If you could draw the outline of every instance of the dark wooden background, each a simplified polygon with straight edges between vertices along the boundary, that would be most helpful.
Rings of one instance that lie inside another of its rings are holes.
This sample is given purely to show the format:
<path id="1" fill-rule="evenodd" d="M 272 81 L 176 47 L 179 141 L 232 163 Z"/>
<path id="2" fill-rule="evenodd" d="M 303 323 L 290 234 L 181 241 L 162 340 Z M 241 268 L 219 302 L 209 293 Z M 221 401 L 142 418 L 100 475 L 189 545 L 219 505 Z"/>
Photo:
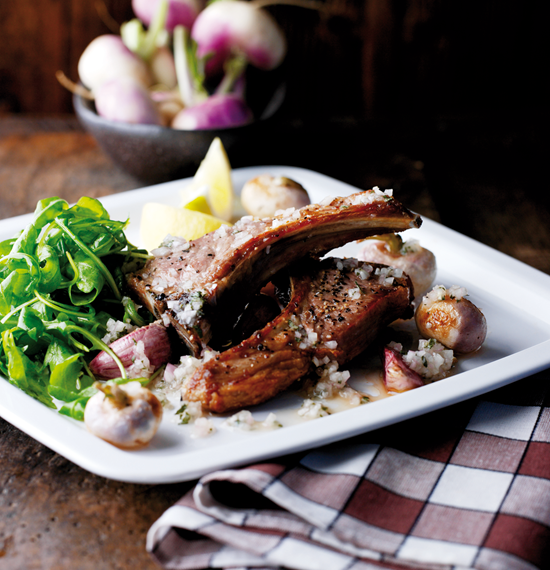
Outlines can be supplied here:
<path id="1" fill-rule="evenodd" d="M 488 110 L 506 113 L 513 109 L 547 105 L 548 32 L 541 3 L 516 0 L 325 0 L 332 14 L 283 5 L 269 7 L 289 37 L 289 56 L 282 72 L 289 78 L 291 110 L 302 115 L 373 117 L 392 115 L 451 114 Z M 83 49 L 96 36 L 110 31 L 98 14 L 97 2 L 77 0 L 1 0 L 0 5 L 0 112 L 45 113 L 72 112 L 70 95 L 60 87 L 53 75 L 58 69 L 77 80 L 76 66 Z M 120 23 L 132 17 L 131 0 L 100 0 L 113 20 Z"/>
<path id="2" fill-rule="evenodd" d="M 286 80 L 287 96 L 282 116 L 282 137 L 258 145 L 259 157 L 246 157 L 250 164 L 287 164 L 313 169 L 360 187 L 386 183 L 395 188 L 405 202 L 421 189 L 428 189 L 446 225 L 479 240 L 484 238 L 479 219 L 474 229 L 470 210 L 475 207 L 495 214 L 526 196 L 546 220 L 550 215 L 550 194 L 547 190 L 547 175 L 550 90 L 547 83 L 550 36 L 542 2 L 509 0 L 326 0 L 327 10 L 316 11 L 289 5 L 275 5 L 268 8 L 283 28 L 290 44 L 287 59 L 270 78 Z M 0 117 L 71 115 L 71 95 L 54 79 L 57 69 L 77 80 L 77 62 L 84 48 L 95 36 L 112 31 L 99 15 L 98 1 L 116 24 L 132 18 L 131 0 L 0 0 Z M 412 171 L 421 164 L 418 176 Z M 4 119 L 4 131 L 11 124 Z M 452 209 L 445 203 L 453 198 Z"/>
<path id="3" fill-rule="evenodd" d="M 282 5 L 270 8 L 289 36 L 289 56 L 278 74 L 287 80 L 288 94 L 280 138 L 258 143 L 266 148 L 259 164 L 285 164 L 313 169 L 361 188 L 373 187 L 394 188 L 399 199 L 418 212 L 550 274 L 550 202 L 548 188 L 548 32 L 541 2 L 512 0 L 327 0 L 338 16 Z M 71 97 L 54 79 L 59 68 L 75 80 L 78 58 L 90 40 L 110 30 L 99 18 L 93 0 L 0 0 L 0 219 L 32 211 L 38 199 L 54 195 L 73 201 L 84 195 L 98 197 L 139 187 L 141 183 L 114 167 L 88 134 L 80 129 L 72 114 Z M 186 491 L 190 484 L 158 485 L 129 485 L 86 473 L 0 418 L 0 568 L 8 570 L 149 569 L 156 567 L 145 552 L 145 534 L 157 517 Z M 130 0 L 103 0 L 109 13 L 119 23 L 131 17 Z M 424 424 L 430 434 L 453 422 L 446 409 Z M 418 424 L 410 425 L 400 432 L 417 438 Z"/>

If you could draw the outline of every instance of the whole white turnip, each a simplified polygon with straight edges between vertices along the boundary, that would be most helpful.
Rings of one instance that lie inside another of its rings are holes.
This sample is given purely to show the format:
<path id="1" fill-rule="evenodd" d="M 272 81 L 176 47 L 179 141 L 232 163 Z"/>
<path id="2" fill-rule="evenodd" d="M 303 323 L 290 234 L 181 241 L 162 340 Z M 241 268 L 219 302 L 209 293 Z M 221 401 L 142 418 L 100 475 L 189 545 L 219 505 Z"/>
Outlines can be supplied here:
<path id="1" fill-rule="evenodd" d="M 94 93 L 100 85 L 110 80 L 124 76 L 129 76 L 145 87 L 149 87 L 152 82 L 152 75 L 146 63 L 123 44 L 122 37 L 112 34 L 105 34 L 94 39 L 86 48 L 79 59 L 78 72 L 81 82 Z"/>
<path id="2" fill-rule="evenodd" d="M 101 84 L 95 93 L 95 103 L 98 114 L 107 119 L 120 122 L 140 124 L 150 124 L 161 125 L 162 121 L 159 111 L 145 87 L 140 83 L 131 77 L 121 76 Z"/>

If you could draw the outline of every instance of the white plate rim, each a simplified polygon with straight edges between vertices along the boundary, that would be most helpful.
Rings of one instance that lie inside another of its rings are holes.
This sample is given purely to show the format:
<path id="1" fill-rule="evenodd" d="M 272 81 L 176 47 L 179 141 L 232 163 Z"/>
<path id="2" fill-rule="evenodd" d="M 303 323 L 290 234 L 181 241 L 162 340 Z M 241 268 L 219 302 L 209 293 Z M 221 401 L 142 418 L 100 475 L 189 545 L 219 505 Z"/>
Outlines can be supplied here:
<path id="1" fill-rule="evenodd" d="M 548 335 L 532 345 L 442 381 L 400 395 L 323 418 L 250 437 L 239 437 L 230 443 L 208 445 L 188 451 L 170 454 L 170 442 L 165 443 L 168 450 L 159 456 L 146 450 L 135 452 L 122 451 L 94 437 L 85 430 L 82 424 L 59 414 L 34 400 L 6 381 L 0 382 L 0 416 L 35 439 L 86 470 L 107 478 L 133 483 L 153 484 L 178 482 L 195 479 L 211 471 L 257 462 L 335 442 L 477 396 L 528 376 L 550 366 L 550 302 L 545 299 L 550 286 L 550 276 L 506 255 L 426 218 L 423 226 L 449 249 L 467 255 L 467 268 L 480 263 L 479 273 L 470 277 L 482 288 L 488 275 L 500 280 L 490 290 L 499 303 L 508 303 L 513 310 L 537 321 Z M 301 168 L 284 166 L 260 166 L 235 169 L 232 173 L 236 188 L 252 177 L 265 172 L 284 175 L 298 180 L 308 188 L 329 189 L 330 194 L 343 195 L 355 192 L 357 188 L 316 172 Z M 177 200 L 177 189 L 187 183 L 187 179 L 119 193 L 100 199 L 114 219 L 125 219 L 112 212 L 133 211 L 134 218 L 141 205 L 153 197 L 158 201 Z M 22 228 L 31 219 L 29 214 L 0 221 L 0 240 Z"/>

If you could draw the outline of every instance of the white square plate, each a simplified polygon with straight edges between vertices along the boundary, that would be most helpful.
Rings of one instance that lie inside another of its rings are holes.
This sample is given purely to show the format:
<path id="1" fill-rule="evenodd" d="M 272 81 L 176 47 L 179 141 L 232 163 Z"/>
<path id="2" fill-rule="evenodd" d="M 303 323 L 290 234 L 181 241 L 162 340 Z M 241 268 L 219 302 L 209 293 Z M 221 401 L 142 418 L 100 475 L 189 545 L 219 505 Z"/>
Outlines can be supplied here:
<path id="1" fill-rule="evenodd" d="M 220 428 L 210 437 L 198 439 L 191 438 L 192 426 L 179 426 L 167 416 L 149 447 L 139 451 L 122 451 L 89 434 L 84 425 L 47 408 L 4 380 L 0 380 L 0 415 L 24 432 L 83 468 L 107 478 L 136 483 L 164 483 L 191 480 L 211 471 L 259 461 L 323 445 L 397 422 L 485 393 L 550 366 L 550 277 L 505 255 L 425 218 L 422 228 L 404 233 L 404 239 L 416 238 L 436 255 L 438 266 L 437 283 L 449 286 L 455 284 L 467 287 L 471 299 L 485 314 L 488 324 L 488 336 L 482 349 L 474 355 L 460 360 L 455 374 L 448 378 L 409 392 L 374 402 L 318 419 L 297 423 L 272 431 L 239 432 Z M 171 182 L 107 197 L 101 200 L 113 219 L 132 221 L 127 233 L 129 240 L 139 246 L 139 223 L 143 204 L 150 201 L 179 205 L 179 191 L 188 181 Z M 283 175 L 298 180 L 308 191 L 313 202 L 327 196 L 348 195 L 358 189 L 317 173 L 293 167 L 267 166 L 238 169 L 232 173 L 237 192 L 248 179 L 263 173 Z M 255 418 L 261 420 L 271 411 L 283 416 L 290 410 L 299 408 L 300 402 L 294 394 L 286 393 L 252 410 Z M 31 215 L 0 221 L 0 240 L 11 237 L 28 223 Z M 341 256 L 356 256 L 360 247 L 354 243 L 333 252 Z M 215 418 L 218 428 L 223 418 Z M 352 379 L 361 371 L 352 371 Z"/>

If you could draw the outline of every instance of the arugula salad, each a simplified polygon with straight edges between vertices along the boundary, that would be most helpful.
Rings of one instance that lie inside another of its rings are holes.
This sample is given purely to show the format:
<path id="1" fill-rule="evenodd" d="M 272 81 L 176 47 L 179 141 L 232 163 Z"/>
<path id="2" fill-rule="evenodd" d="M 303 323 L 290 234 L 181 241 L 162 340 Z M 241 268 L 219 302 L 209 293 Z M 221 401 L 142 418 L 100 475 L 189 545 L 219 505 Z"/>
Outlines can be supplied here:
<path id="1" fill-rule="evenodd" d="M 95 380 L 88 364 L 98 350 L 105 350 L 115 359 L 121 371 L 120 383 L 128 380 L 122 363 L 102 339 L 107 333 L 109 319 L 139 326 L 147 325 L 153 317 L 146 311 L 142 312 L 126 294 L 125 272 L 137 269 L 149 258 L 149 254 L 128 242 L 124 232 L 129 221 L 114 221 L 98 200 L 84 196 L 72 207 L 62 198 L 52 197 L 38 202 L 32 221 L 16 236 L 0 243 L 0 372 L 9 382 L 46 405 L 78 420 L 83 420 L 86 402 L 97 391 L 93 384 Z"/>

